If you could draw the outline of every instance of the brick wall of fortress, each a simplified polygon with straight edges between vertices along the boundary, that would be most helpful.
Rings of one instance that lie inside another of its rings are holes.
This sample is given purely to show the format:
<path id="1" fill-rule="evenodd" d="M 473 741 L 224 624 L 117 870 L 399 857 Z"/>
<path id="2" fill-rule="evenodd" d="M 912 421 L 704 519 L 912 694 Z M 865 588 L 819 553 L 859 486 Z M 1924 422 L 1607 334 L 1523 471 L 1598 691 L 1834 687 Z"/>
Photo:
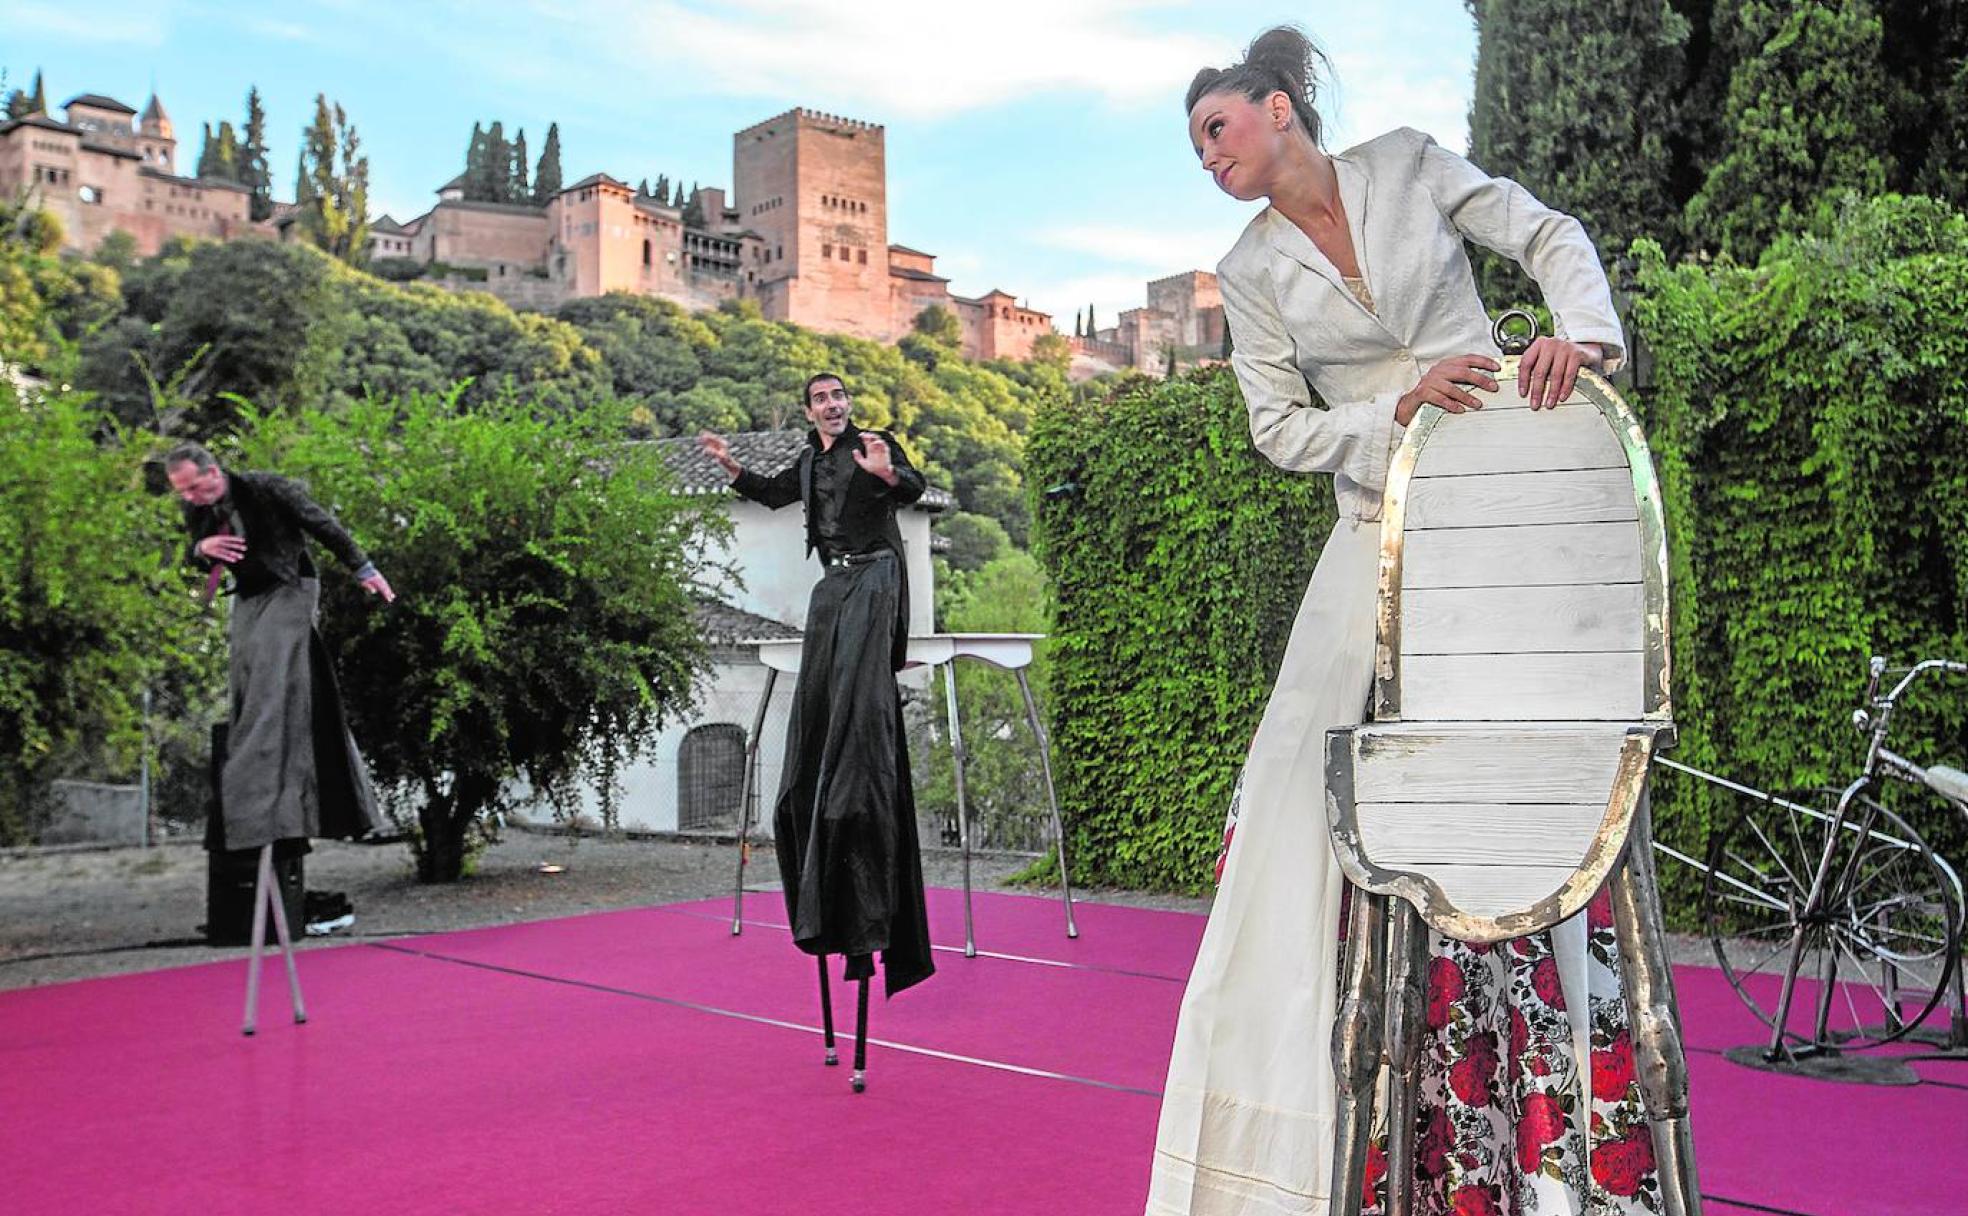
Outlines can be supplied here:
<path id="1" fill-rule="evenodd" d="M 879 339 L 896 337 L 889 277 L 884 130 L 879 125 L 798 109 L 737 133 L 734 139 L 734 192 L 742 224 L 760 233 L 771 258 L 759 270 L 759 297 L 764 314 L 813 328 Z"/>

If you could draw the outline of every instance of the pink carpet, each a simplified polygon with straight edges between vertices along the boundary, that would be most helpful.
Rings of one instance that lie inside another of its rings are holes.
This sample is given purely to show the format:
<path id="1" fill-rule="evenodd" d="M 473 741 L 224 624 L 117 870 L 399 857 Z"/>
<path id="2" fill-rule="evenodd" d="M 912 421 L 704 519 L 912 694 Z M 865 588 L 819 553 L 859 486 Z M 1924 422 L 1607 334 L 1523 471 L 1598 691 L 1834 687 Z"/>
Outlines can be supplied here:
<path id="1" fill-rule="evenodd" d="M 312 1022 L 292 1025 L 277 963 L 267 970 L 260 1036 L 238 1035 L 243 969 L 235 962 L 0 993 L 0 1213 L 49 1213 L 421 1213 L 1126 1214 L 1140 1211 L 1168 1041 L 1201 917 L 1083 903 L 1078 941 L 1066 940 L 1057 897 L 977 896 L 978 959 L 963 959 L 960 897 L 931 892 L 939 974 L 920 988 L 872 1008 L 869 1092 L 849 1094 L 846 1070 L 821 1067 L 813 962 L 789 947 L 776 895 L 748 895 L 745 934 L 731 937 L 728 902 L 711 901 L 312 951 L 300 959 Z M 1722 1060 L 1719 1049 L 1756 1039 L 1756 1026 L 1713 970 L 1678 972 L 1692 1059 L 1697 1144 L 1710 1212 L 1812 1216 L 1931 1216 L 1968 1210 L 1959 1168 L 1968 1155 L 1968 1064 L 1921 1064 L 1928 1084 L 1889 1091 L 1752 1073 Z M 851 1036 L 852 988 L 836 983 L 837 1024 Z"/>

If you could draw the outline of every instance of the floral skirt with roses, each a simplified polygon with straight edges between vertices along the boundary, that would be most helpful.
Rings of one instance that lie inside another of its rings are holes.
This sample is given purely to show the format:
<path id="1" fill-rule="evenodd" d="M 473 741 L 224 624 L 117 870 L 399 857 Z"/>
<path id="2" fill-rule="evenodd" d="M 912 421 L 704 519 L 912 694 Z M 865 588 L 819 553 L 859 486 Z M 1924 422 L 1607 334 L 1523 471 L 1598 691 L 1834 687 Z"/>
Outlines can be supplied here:
<path id="1" fill-rule="evenodd" d="M 1634 1216 L 1662 1211 L 1651 1138 L 1637 1086 L 1631 1033 L 1621 988 L 1618 951 L 1608 895 L 1602 890 L 1587 908 L 1590 1076 L 1582 1077 L 1549 932 L 1488 946 L 1436 937 L 1430 965 L 1414 1192 L 1420 1216 L 1571 1216 Z M 1378 1216 L 1385 1204 L 1387 1177 L 1383 1126 L 1369 1150 L 1363 1211 Z"/>

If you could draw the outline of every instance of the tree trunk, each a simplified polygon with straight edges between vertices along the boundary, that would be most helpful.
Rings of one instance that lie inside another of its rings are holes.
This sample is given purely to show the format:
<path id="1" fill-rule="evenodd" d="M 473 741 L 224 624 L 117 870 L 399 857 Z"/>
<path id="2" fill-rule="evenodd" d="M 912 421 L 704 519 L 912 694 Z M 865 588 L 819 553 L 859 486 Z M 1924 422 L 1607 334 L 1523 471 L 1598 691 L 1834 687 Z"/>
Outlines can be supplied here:
<path id="1" fill-rule="evenodd" d="M 419 813 L 422 840 L 416 856 L 418 880 L 425 883 L 447 883 L 461 881 L 470 850 L 470 836 L 496 788 L 496 784 L 477 774 L 461 774 L 455 779 L 449 796 L 430 796 Z"/>

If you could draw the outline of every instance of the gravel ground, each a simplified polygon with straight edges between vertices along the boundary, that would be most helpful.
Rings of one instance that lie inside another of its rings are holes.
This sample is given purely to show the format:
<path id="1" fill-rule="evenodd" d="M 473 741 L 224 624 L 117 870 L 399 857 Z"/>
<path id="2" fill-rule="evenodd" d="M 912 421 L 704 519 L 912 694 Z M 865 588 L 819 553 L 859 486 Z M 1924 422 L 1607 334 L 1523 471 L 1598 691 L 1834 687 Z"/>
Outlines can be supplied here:
<path id="1" fill-rule="evenodd" d="M 308 889 L 346 892 L 355 907 L 354 927 L 308 945 L 332 944 L 339 939 L 427 933 L 730 895 L 736 862 L 736 847 L 728 843 L 570 835 L 560 832 L 509 831 L 482 855 L 473 876 L 461 883 L 434 887 L 416 882 L 407 846 L 318 842 L 305 863 Z M 206 853 L 196 843 L 177 842 L 147 849 L 21 853 L 0 858 L 0 989 L 241 957 L 245 950 L 204 946 L 197 929 L 205 920 Z M 974 889 L 1036 891 L 1003 882 L 1029 862 L 1025 857 L 973 856 Z M 1206 912 L 1208 900 L 1112 891 L 1074 892 L 1091 900 Z M 961 856 L 939 848 L 924 853 L 925 880 L 932 886 L 961 886 Z M 776 889 L 776 872 L 769 847 L 753 848 L 747 890 Z M 548 863 L 564 867 L 557 875 L 540 871 Z"/>
<path id="2" fill-rule="evenodd" d="M 737 852 L 731 843 L 573 835 L 555 831 L 510 830 L 481 856 L 474 875 L 460 883 L 436 887 L 416 882 L 407 846 L 319 842 L 305 864 L 308 889 L 346 892 L 356 908 L 355 926 L 328 938 L 304 940 L 308 948 L 352 938 L 412 935 L 723 896 L 731 891 Z M 203 945 L 206 854 L 195 842 L 175 842 L 152 848 L 91 851 L 30 851 L 0 857 L 0 990 L 83 978 L 241 957 L 245 950 Z M 1057 888 L 1013 887 L 1004 882 L 1029 862 L 1024 856 L 973 856 L 973 887 L 1045 895 Z M 1208 899 L 1111 890 L 1075 891 L 1087 900 L 1206 913 Z M 934 848 L 923 855 L 928 885 L 957 888 L 962 880 L 959 854 Z M 754 847 L 747 890 L 777 890 L 770 846 Z M 1707 941 L 1675 934 L 1669 943 L 1675 963 L 1714 964 Z M 563 867 L 560 873 L 542 873 L 545 863 Z"/>

